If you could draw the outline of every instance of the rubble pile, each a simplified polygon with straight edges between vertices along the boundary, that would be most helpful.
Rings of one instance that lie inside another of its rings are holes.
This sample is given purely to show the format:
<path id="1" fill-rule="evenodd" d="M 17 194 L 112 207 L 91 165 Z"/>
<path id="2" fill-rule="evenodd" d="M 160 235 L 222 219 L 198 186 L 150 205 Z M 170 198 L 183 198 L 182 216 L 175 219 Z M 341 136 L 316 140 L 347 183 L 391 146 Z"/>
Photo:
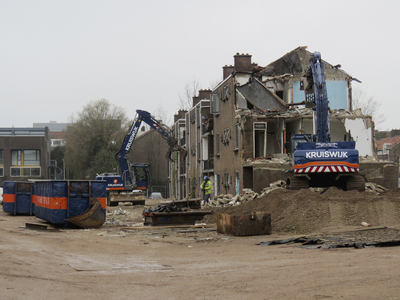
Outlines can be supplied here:
<path id="1" fill-rule="evenodd" d="M 256 193 L 250 189 L 243 189 L 244 194 L 234 196 L 230 194 L 222 194 L 216 195 L 214 199 L 205 204 L 204 207 L 226 207 L 237 206 L 251 201 L 257 198 L 261 198 L 273 191 L 277 189 L 286 189 L 286 184 L 284 180 L 279 180 L 269 185 L 271 186 L 264 188 L 261 194 Z M 365 192 L 371 192 L 377 195 L 389 191 L 385 187 L 371 182 L 365 182 Z M 328 188 L 314 188 L 310 187 L 309 190 L 318 193 L 324 193 Z"/>
<path id="2" fill-rule="evenodd" d="M 250 189 L 243 189 L 244 193 L 245 194 L 239 195 L 234 196 L 230 194 L 222 194 L 216 195 L 214 199 L 205 204 L 204 207 L 227 207 L 240 205 L 249 202 L 253 200 L 264 196 L 274 190 L 278 189 L 282 189 L 286 188 L 286 184 L 284 180 L 280 180 L 273 183 L 268 187 L 264 188 L 261 194 L 256 193 Z"/>
<path id="3" fill-rule="evenodd" d="M 143 212 L 144 213 L 151 213 L 168 212 L 178 212 L 182 211 L 182 209 L 174 205 L 159 205 L 155 207 L 146 208 Z"/>
<path id="4" fill-rule="evenodd" d="M 380 185 L 369 182 L 366 182 L 365 185 L 365 191 L 368 192 L 372 192 L 376 194 L 378 194 L 389 191 L 389 190 L 384 187 Z"/>
<path id="5" fill-rule="evenodd" d="M 242 204 L 228 207 L 210 207 L 214 214 L 204 216 L 203 221 L 210 224 L 216 223 L 218 214 L 243 215 L 248 215 L 254 212 L 271 213 L 271 224 L 273 232 L 300 234 L 321 231 L 323 228 L 341 230 L 347 226 L 366 227 L 372 226 L 379 227 L 399 226 L 400 214 L 400 189 L 378 192 L 380 186 L 368 184 L 368 189 L 375 192 L 359 192 L 358 190 L 344 191 L 336 187 L 322 189 L 316 188 L 293 190 L 275 188 L 263 197 L 256 197 L 252 200 Z"/>

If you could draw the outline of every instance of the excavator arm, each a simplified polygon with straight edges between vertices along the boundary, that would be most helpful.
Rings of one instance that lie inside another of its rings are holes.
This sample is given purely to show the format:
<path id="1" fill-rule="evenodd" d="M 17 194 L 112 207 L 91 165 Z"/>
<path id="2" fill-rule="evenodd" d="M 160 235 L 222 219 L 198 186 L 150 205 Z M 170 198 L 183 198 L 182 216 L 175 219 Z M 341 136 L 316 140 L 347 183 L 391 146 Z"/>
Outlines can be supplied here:
<path id="1" fill-rule="evenodd" d="M 329 124 L 329 103 L 327 94 L 326 83 L 324 73 L 324 64 L 321 58 L 321 54 L 319 52 L 315 52 L 310 60 L 310 66 L 312 70 L 313 79 L 314 83 L 315 96 L 317 121 L 317 142 L 330 142 L 331 138 Z"/>
<path id="2" fill-rule="evenodd" d="M 167 154 L 167 158 L 172 161 L 174 160 L 171 157 L 172 152 L 179 151 L 185 158 L 187 154 L 186 148 L 181 147 L 178 143 L 178 141 L 174 138 L 173 133 L 169 127 L 155 119 L 149 112 L 142 110 L 136 110 L 137 113 L 135 118 L 126 134 L 122 144 L 121 148 L 117 154 L 116 153 L 116 158 L 120 164 L 122 175 L 126 183 L 127 182 L 131 182 L 134 187 L 135 183 L 135 176 L 131 172 L 129 166 L 129 160 L 127 155 L 129 152 L 136 137 L 140 127 L 143 122 L 145 123 L 158 132 L 167 141 L 169 148 Z"/>

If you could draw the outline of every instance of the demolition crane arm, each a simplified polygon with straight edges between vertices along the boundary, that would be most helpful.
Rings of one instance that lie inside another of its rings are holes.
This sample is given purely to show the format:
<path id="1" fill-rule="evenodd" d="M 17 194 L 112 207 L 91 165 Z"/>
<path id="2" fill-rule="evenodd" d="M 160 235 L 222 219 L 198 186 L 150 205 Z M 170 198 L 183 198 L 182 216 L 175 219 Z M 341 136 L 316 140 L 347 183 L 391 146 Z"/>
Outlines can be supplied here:
<path id="1" fill-rule="evenodd" d="M 126 134 L 121 147 L 119 151 L 116 155 L 116 159 L 118 160 L 121 170 L 122 175 L 125 181 L 125 182 L 135 184 L 135 177 L 130 170 L 129 165 L 129 160 L 127 154 L 128 154 L 137 135 L 138 131 L 140 127 L 143 122 L 145 123 L 158 132 L 167 142 L 169 146 L 169 150 L 167 154 L 168 158 L 172 160 L 170 156 L 173 151 L 180 151 L 186 157 L 186 150 L 180 146 L 179 147 L 178 141 L 174 138 L 173 134 L 168 126 L 160 122 L 153 117 L 149 112 L 141 110 L 136 110 L 137 114 L 129 129 Z"/>
<path id="2" fill-rule="evenodd" d="M 314 84 L 315 98 L 316 108 L 317 130 L 317 134 L 316 134 L 318 142 L 330 142 L 331 138 L 329 124 L 329 103 L 327 94 L 326 83 L 324 73 L 324 64 L 322 61 L 320 52 L 315 52 L 311 58 L 310 65 L 312 72 Z"/>

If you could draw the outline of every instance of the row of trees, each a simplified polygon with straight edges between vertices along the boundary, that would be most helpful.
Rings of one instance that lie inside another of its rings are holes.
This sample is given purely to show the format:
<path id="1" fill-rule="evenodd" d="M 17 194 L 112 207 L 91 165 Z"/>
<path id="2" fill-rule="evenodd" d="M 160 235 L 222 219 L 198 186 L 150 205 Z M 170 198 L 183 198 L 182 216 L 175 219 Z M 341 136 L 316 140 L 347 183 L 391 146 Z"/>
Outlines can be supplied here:
<path id="1" fill-rule="evenodd" d="M 65 147 L 65 157 L 66 177 L 72 179 L 94 179 L 97 173 L 114 171 L 117 167 L 115 155 L 119 149 L 129 124 L 128 120 L 125 113 L 122 108 L 111 105 L 107 99 L 101 99 L 96 101 L 92 101 L 85 105 L 82 110 L 67 129 L 65 133 L 66 146 Z"/>

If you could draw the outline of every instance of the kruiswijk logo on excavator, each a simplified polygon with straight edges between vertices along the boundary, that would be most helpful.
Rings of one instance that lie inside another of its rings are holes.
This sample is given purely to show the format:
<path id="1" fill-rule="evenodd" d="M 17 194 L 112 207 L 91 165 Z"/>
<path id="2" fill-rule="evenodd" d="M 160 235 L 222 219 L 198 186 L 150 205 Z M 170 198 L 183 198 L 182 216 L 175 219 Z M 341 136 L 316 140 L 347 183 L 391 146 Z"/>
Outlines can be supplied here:
<path id="1" fill-rule="evenodd" d="M 310 152 L 306 152 L 306 158 L 348 158 L 347 151 L 308 151 Z"/>

